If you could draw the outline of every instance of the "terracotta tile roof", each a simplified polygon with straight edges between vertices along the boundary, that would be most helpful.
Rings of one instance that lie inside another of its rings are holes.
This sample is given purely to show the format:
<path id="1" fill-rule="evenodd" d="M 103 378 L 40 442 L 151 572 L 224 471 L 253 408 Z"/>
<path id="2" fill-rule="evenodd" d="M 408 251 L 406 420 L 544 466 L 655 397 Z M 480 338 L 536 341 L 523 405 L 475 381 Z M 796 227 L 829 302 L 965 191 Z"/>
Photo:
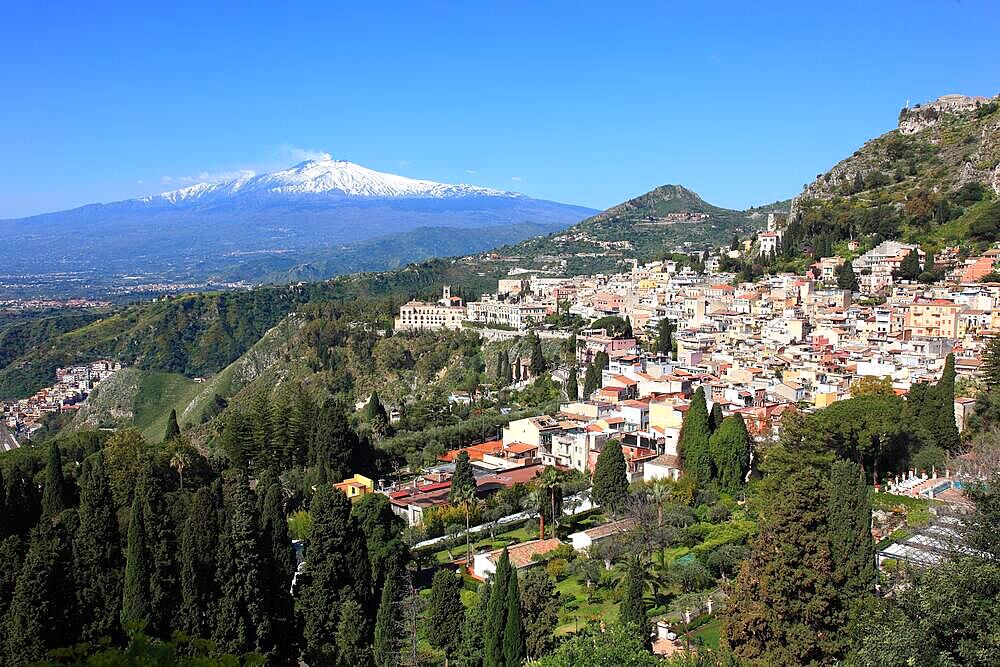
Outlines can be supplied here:
<path id="1" fill-rule="evenodd" d="M 518 544 L 508 547 L 508 554 L 512 566 L 516 569 L 520 569 L 529 566 L 535 562 L 534 555 L 543 555 L 557 548 L 563 543 L 555 537 L 543 540 L 534 540 Z M 502 553 L 502 548 L 491 552 L 488 557 L 490 561 L 496 563 Z"/>

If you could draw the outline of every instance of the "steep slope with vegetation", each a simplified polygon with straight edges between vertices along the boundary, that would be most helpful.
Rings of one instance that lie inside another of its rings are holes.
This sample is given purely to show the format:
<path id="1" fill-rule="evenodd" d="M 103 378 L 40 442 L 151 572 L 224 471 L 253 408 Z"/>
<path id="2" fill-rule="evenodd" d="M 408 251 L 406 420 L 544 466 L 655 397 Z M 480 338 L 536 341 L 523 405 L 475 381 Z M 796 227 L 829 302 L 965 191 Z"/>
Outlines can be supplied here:
<path id="1" fill-rule="evenodd" d="M 1000 239 L 1000 122 L 1000 97 L 991 100 L 949 96 L 926 105 L 905 109 L 900 113 L 899 127 L 869 142 L 807 186 L 793 202 L 786 237 L 786 251 L 825 255 L 839 242 L 854 238 L 869 246 L 886 239 L 901 239 L 926 245 L 930 249 L 962 243 L 986 243 Z"/>

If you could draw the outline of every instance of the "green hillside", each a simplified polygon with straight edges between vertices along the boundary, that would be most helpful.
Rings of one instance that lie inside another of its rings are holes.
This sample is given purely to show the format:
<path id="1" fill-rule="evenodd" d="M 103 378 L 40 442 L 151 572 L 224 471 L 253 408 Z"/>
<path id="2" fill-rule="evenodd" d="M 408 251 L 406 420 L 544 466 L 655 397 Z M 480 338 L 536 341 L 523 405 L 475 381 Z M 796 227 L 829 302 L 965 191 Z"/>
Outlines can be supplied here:
<path id="1" fill-rule="evenodd" d="M 870 141 L 810 184 L 793 202 L 786 237 L 786 250 L 791 253 L 826 254 L 835 243 L 855 237 L 869 245 L 891 238 L 920 243 L 931 249 L 957 244 L 982 246 L 1000 239 L 1000 205 L 996 201 L 1000 188 L 1000 98 L 955 103 L 944 98 L 927 105 L 901 111 L 898 128 Z"/>

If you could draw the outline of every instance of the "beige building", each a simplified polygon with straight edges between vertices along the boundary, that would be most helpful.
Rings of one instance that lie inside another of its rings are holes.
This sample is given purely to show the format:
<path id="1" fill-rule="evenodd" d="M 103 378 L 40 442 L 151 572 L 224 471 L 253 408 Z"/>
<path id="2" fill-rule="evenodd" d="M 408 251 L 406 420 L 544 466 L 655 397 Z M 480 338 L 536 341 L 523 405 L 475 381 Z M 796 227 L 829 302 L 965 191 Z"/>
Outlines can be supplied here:
<path id="1" fill-rule="evenodd" d="M 458 297 L 453 297 L 450 292 L 450 287 L 444 286 L 442 293 L 442 297 L 437 303 L 432 303 L 413 300 L 401 306 L 399 316 L 395 319 L 394 326 L 395 330 L 409 330 L 460 329 L 466 317 L 466 309 L 462 304 L 462 300 Z"/>
<path id="2" fill-rule="evenodd" d="M 964 307 L 951 301 L 942 299 L 921 299 L 916 300 L 906 308 L 904 323 L 904 337 L 908 339 L 915 336 L 942 337 L 954 339 L 958 337 L 959 325 L 959 315 Z"/>

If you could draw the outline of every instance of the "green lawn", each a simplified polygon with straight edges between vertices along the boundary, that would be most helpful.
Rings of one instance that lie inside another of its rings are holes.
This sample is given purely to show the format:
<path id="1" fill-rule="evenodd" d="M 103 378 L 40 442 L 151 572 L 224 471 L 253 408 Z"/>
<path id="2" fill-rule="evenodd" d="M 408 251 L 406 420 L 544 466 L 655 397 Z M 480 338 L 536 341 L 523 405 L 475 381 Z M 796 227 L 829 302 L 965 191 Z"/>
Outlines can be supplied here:
<path id="1" fill-rule="evenodd" d="M 699 640 L 711 649 L 718 649 L 720 643 L 722 628 L 722 623 L 721 619 L 715 618 L 710 621 L 698 627 L 692 634 L 692 639 L 696 641 Z"/>

